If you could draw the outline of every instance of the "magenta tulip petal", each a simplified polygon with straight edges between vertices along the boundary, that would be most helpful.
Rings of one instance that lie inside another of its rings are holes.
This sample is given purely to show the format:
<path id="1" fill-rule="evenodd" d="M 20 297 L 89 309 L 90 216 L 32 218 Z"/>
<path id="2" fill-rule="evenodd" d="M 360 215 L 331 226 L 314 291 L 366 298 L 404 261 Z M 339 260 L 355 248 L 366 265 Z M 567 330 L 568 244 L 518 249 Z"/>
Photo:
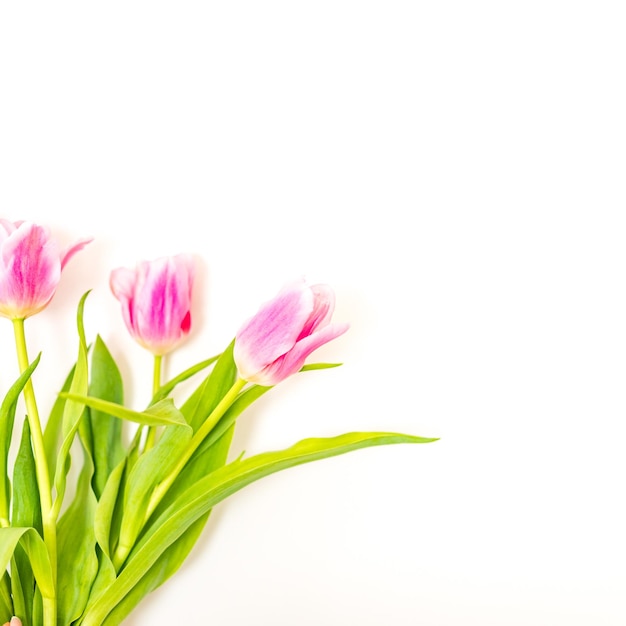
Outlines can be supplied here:
<path id="1" fill-rule="evenodd" d="M 314 307 L 301 332 L 298 340 L 309 335 L 319 327 L 322 327 L 329 323 L 333 313 L 335 304 L 335 298 L 333 290 L 327 285 L 320 284 L 309 287 L 314 297 Z"/>
<path id="2" fill-rule="evenodd" d="M 138 343 L 156 355 L 162 355 L 169 352 L 184 339 L 191 329 L 191 301 L 194 272 L 193 258 L 188 255 L 179 255 L 139 263 L 135 270 L 120 268 L 111 272 L 110 285 L 113 293 L 122 305 L 122 312 L 125 323 L 130 333 Z"/>
<path id="3" fill-rule="evenodd" d="M 257 314 L 247 321 L 236 336 L 233 356 L 238 370 L 239 376 L 245 380 L 267 386 L 274 385 L 299 370 L 308 356 L 317 348 L 345 332 L 348 328 L 348 324 L 329 324 L 334 308 L 334 293 L 328 285 L 317 285 L 310 287 L 303 282 L 290 285 L 281 291 L 275 299 L 263 305 Z"/>
<path id="4" fill-rule="evenodd" d="M 301 331 L 313 308 L 313 298 L 310 290 L 303 287 L 303 283 L 289 285 L 278 294 L 275 299 L 264 304 L 256 315 L 247 321 L 237 334 L 234 351 L 235 361 L 244 364 L 240 374 L 244 379 L 262 370 L 265 366 L 290 350 L 297 341 Z"/>
<path id="5" fill-rule="evenodd" d="M 87 238 L 81 240 L 72 246 L 62 255 L 61 262 L 61 269 L 63 269 L 67 263 L 78 251 L 82 250 L 85 246 L 93 241 L 93 238 Z"/>
<path id="6" fill-rule="evenodd" d="M 14 319 L 23 319 L 40 311 L 49 303 L 57 288 L 64 262 L 68 260 L 69 256 L 61 257 L 56 241 L 51 238 L 47 228 L 26 222 L 10 222 L 6 220 L 0 220 L 0 315 Z M 86 245 L 85 241 L 72 248 L 72 254 Z"/>
<path id="7" fill-rule="evenodd" d="M 256 382 L 263 385 L 274 385 L 280 382 L 292 374 L 300 370 L 304 364 L 307 357 L 316 349 L 344 333 L 348 330 L 349 324 L 332 324 L 325 327 L 318 332 L 305 338 L 297 343 L 293 349 L 266 367 L 257 378 L 257 380 L 251 378 L 250 382 Z"/>

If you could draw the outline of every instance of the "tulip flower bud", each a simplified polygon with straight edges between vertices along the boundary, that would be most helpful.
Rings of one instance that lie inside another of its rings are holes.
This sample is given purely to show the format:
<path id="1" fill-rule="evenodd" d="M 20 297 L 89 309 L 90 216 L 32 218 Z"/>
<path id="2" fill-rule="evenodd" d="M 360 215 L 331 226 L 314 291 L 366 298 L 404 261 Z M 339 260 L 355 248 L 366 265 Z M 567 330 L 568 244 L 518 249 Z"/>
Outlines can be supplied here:
<path id="1" fill-rule="evenodd" d="M 136 269 L 118 268 L 111 273 L 110 284 L 113 293 L 122 305 L 122 312 L 125 323 L 130 333 L 137 342 L 156 356 L 167 354 L 183 340 L 191 330 L 191 303 L 194 268 L 193 258 L 189 255 L 179 255 L 139 263 Z"/>
<path id="2" fill-rule="evenodd" d="M 47 228 L 32 223 L 20 221 L 16 222 L 0 219 L 0 315 L 12 319 L 23 319 L 31 316 L 45 308 L 52 298 L 59 282 L 62 270 L 70 258 L 92 240 L 82 240 L 64 252 L 60 252 L 57 243 L 51 237 Z"/>
<path id="3" fill-rule="evenodd" d="M 247 321 L 235 336 L 234 357 L 240 377 L 247 381 L 266 386 L 274 385 L 301 369 L 306 359 L 314 350 L 345 332 L 349 328 L 348 324 L 331 324 L 330 320 L 334 309 L 334 293 L 330 287 L 323 284 L 308 286 L 303 281 L 288 285 L 272 300 L 264 304 L 256 315 Z"/>

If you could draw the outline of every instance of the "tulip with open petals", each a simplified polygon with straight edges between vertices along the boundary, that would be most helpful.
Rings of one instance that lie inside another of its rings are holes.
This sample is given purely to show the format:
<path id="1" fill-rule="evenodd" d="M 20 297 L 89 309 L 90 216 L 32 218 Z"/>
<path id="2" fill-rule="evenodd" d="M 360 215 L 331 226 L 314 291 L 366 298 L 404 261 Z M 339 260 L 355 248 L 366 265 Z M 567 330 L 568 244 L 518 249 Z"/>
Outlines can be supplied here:
<path id="1" fill-rule="evenodd" d="M 236 335 L 234 350 L 234 358 L 240 377 L 244 380 L 266 386 L 274 385 L 301 369 L 306 359 L 314 350 L 345 332 L 349 328 L 347 323 L 330 323 L 335 301 L 334 293 L 328 285 L 321 284 L 309 286 L 302 281 L 288 285 L 272 300 L 264 304 L 255 316 L 248 320 Z"/>
<path id="2" fill-rule="evenodd" d="M 0 219 L 0 315 L 12 319 L 24 319 L 33 315 L 45 308 L 52 298 L 59 282 L 62 270 L 71 257 L 85 246 L 91 239 L 80 241 L 62 253 L 56 241 L 52 239 L 47 228 L 28 222 L 20 221 L 16 222 Z"/>
<path id="3" fill-rule="evenodd" d="M 139 263 L 136 269 L 118 268 L 111 273 L 110 285 L 114 295 L 121 302 L 124 321 L 130 333 L 136 341 L 156 356 L 165 355 L 180 343 L 191 330 L 191 304 L 194 269 L 193 258 L 189 255 L 178 255 Z"/>

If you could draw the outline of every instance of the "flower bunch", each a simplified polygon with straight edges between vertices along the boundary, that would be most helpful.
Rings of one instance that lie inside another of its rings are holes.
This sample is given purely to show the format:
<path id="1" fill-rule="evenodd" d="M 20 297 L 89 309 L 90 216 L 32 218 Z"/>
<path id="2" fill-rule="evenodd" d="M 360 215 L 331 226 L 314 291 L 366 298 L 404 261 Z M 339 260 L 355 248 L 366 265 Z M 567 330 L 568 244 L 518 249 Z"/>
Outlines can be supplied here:
<path id="1" fill-rule="evenodd" d="M 290 283 L 243 324 L 232 342 L 222 353 L 192 365 L 168 381 L 162 381 L 162 360 L 191 333 L 194 261 L 188 254 L 141 263 L 134 269 L 120 268 L 111 273 L 110 288 L 121 305 L 123 319 L 132 337 L 154 356 L 152 399 L 142 412 L 124 405 L 123 380 L 115 360 L 100 336 L 88 345 L 82 322 L 87 293 L 78 303 L 76 360 L 43 427 L 31 378 L 41 359 L 29 360 L 24 320 L 43 310 L 53 297 L 67 261 L 90 241 L 83 239 L 63 253 L 46 228 L 27 222 L 0 221 L 0 314 L 13 323 L 19 373 L 0 406 L 0 573 L 0 622 L 12 626 L 113 626 L 120 623 L 146 595 L 172 575 L 188 556 L 215 505 L 250 483 L 279 470 L 369 446 L 397 443 L 424 443 L 434 440 L 387 432 L 350 433 L 331 438 L 304 440 L 287 449 L 228 461 L 230 446 L 238 416 L 252 403 L 289 376 L 307 370 L 329 368 L 334 364 L 304 364 L 313 351 L 347 331 L 348 324 L 333 322 L 334 292 L 326 285 L 309 285 L 303 281 Z M 68 489 L 71 449 L 77 439 L 82 450 L 82 465 L 74 489 Z M 178 407 L 170 396 L 181 382 L 198 378 L 197 386 Z M 137 425 L 129 444 L 121 431 L 127 421 Z M 21 397 L 27 412 L 24 421 L 16 420 Z"/>

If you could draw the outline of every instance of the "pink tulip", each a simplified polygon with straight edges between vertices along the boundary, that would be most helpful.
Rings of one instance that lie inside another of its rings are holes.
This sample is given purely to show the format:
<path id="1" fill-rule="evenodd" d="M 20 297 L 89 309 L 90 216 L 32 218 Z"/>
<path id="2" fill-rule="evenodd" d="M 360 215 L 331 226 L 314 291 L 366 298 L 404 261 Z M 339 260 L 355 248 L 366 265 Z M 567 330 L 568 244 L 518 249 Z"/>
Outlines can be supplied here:
<path id="1" fill-rule="evenodd" d="M 137 342 L 155 355 L 163 355 L 169 352 L 187 336 L 191 327 L 191 304 L 194 269 L 193 258 L 187 254 L 171 257 L 164 257 L 150 262 L 146 261 L 140 263 L 135 270 L 120 268 L 111 272 L 110 285 L 113 293 L 122 305 L 123 318 L 130 333 Z"/>
<path id="2" fill-rule="evenodd" d="M 12 617 L 10 621 L 5 623 L 4 626 L 22 626 L 22 623 L 20 619 L 16 617 Z"/>
<path id="3" fill-rule="evenodd" d="M 45 308 L 52 298 L 59 282 L 62 270 L 71 257 L 92 239 L 82 240 L 61 254 L 56 242 L 50 236 L 49 230 L 45 227 L 24 221 L 13 222 L 0 218 L 0 315 L 13 319 L 23 319 L 33 315 Z"/>
<path id="4" fill-rule="evenodd" d="M 331 324 L 330 320 L 334 309 L 334 293 L 328 285 L 307 286 L 304 282 L 289 284 L 273 299 L 262 306 L 258 313 L 246 322 L 236 335 L 234 350 L 234 359 L 242 379 L 265 386 L 274 385 L 301 369 L 306 359 L 314 350 L 345 332 L 348 328 L 348 324 Z"/>

